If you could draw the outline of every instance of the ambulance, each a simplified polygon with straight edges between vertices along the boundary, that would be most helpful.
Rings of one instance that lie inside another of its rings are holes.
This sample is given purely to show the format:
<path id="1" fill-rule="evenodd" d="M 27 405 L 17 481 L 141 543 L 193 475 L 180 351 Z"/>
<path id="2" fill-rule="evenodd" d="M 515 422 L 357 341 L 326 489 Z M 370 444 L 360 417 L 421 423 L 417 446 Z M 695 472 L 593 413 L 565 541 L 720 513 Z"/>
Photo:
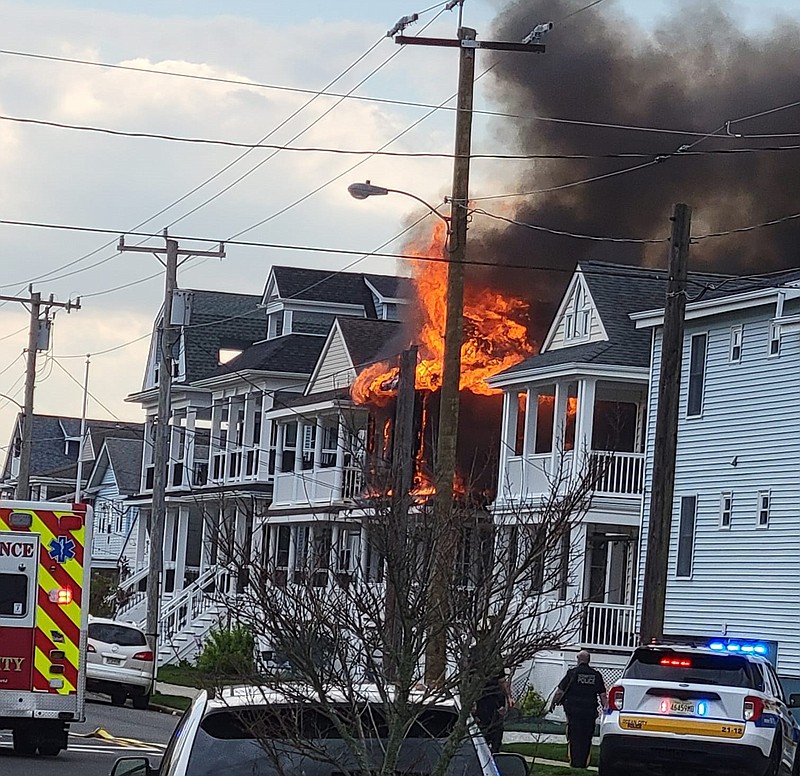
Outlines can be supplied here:
<path id="1" fill-rule="evenodd" d="M 66 748 L 69 724 L 84 721 L 86 658 L 92 516 L 90 506 L 79 504 L 0 500 L 0 730 L 12 730 L 14 749 L 18 754 L 56 756 Z"/>

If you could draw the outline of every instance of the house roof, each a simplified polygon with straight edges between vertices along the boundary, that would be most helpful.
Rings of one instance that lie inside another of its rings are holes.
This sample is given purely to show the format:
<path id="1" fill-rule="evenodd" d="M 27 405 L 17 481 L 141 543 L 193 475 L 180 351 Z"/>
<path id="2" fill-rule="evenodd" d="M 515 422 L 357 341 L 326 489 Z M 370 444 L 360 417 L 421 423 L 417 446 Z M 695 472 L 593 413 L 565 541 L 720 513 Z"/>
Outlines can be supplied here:
<path id="1" fill-rule="evenodd" d="M 332 273 L 326 270 L 284 266 L 273 266 L 272 271 L 280 298 L 285 300 L 292 299 L 340 304 L 357 304 L 364 307 L 367 317 L 374 318 L 376 314 L 372 294 L 364 281 L 369 282 L 384 299 L 410 298 L 412 290 L 410 278 L 370 274 L 344 272 Z"/>
<path id="2" fill-rule="evenodd" d="M 52 415 L 34 414 L 33 419 L 31 461 L 31 476 L 64 478 L 74 476 L 77 470 L 78 449 L 67 451 L 66 438 L 79 439 L 81 422 L 80 418 Z M 99 450 L 99 440 L 115 436 L 130 439 L 141 439 L 143 435 L 143 425 L 110 420 L 86 419 L 87 432 L 92 435 L 93 440 L 97 439 L 95 450 Z M 4 471 L 4 478 L 10 477 L 10 463 L 14 445 L 11 445 L 7 456 Z M 19 415 L 15 431 L 20 423 Z"/>
<path id="3" fill-rule="evenodd" d="M 366 365 L 376 358 L 386 355 L 393 355 L 404 347 L 401 340 L 404 329 L 402 322 L 341 317 L 336 320 L 353 363 L 356 368 Z M 391 353 L 392 346 L 396 346 Z"/>
<path id="4" fill-rule="evenodd" d="M 316 335 L 296 334 L 289 334 L 274 339 L 261 341 L 245 349 L 240 355 L 223 365 L 219 365 L 211 376 L 220 376 L 244 370 L 310 374 L 325 343 L 325 339 Z"/>
<path id="5" fill-rule="evenodd" d="M 220 348 L 246 348 L 267 336 L 266 312 L 260 306 L 262 296 L 202 290 L 187 289 L 186 293 L 191 294 L 190 315 L 187 324 L 182 328 L 186 368 L 185 382 L 189 383 L 211 376 L 218 368 L 218 354 Z"/>
<path id="6" fill-rule="evenodd" d="M 113 470 L 118 488 L 121 494 L 128 495 L 138 493 L 139 489 L 142 458 L 143 440 L 134 439 L 107 438 L 104 443 L 109 463 Z"/>
<path id="7" fill-rule="evenodd" d="M 413 297 L 414 291 L 412 279 L 408 277 L 386 276 L 382 275 L 364 274 L 364 279 L 377 291 L 379 295 L 385 299 L 409 299 Z"/>

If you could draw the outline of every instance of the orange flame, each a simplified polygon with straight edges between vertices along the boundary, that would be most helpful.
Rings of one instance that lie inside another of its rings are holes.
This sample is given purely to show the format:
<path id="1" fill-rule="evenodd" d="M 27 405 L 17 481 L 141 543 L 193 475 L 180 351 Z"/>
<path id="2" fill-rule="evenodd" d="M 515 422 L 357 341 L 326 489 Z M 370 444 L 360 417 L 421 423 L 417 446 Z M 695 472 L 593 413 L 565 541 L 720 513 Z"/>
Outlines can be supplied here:
<path id="1" fill-rule="evenodd" d="M 533 352 L 527 336 L 527 328 L 521 321 L 527 317 L 528 305 L 523 299 L 504 295 L 492 289 L 466 286 L 464 301 L 464 340 L 461 351 L 460 389 L 483 395 L 492 395 L 500 392 L 489 387 L 485 380 L 521 362 Z M 419 358 L 416 371 L 416 389 L 434 391 L 441 387 L 444 343 L 448 262 L 412 261 L 413 280 L 419 304 L 420 327 L 414 338 L 419 348 Z M 384 406 L 395 393 L 399 369 L 384 362 L 369 365 L 357 377 L 351 389 L 352 398 L 359 404 L 371 403 Z M 444 224 L 438 221 L 427 244 L 409 246 L 406 250 L 412 255 L 446 257 L 446 233 Z"/>

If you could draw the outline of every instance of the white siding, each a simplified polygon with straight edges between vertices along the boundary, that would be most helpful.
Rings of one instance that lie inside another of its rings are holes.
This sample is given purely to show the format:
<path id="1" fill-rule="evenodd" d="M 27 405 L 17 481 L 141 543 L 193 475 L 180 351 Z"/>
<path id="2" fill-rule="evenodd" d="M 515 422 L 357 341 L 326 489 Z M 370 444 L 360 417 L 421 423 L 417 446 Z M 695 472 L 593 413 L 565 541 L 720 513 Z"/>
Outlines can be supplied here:
<path id="1" fill-rule="evenodd" d="M 356 377 L 346 345 L 340 332 L 336 329 L 332 335 L 327 348 L 323 354 L 321 363 L 313 381 L 308 387 L 306 392 L 308 395 L 349 386 Z"/>
<path id="2" fill-rule="evenodd" d="M 768 357 L 769 323 L 775 309 L 764 307 L 736 319 L 729 316 L 688 323 L 683 358 L 678 447 L 665 628 L 667 634 L 769 639 L 779 641 L 778 666 L 782 674 L 800 676 L 800 381 L 800 337 L 785 334 L 779 357 Z M 702 416 L 686 419 L 690 335 L 708 331 L 708 344 Z M 676 579 L 676 550 L 681 496 L 698 496 L 692 579 Z M 660 330 L 655 347 L 648 423 L 643 538 L 645 548 L 652 478 L 652 458 L 660 359 Z M 771 489 L 772 499 L 769 528 L 756 529 L 758 492 Z M 742 362 L 729 364 L 730 326 L 744 323 Z M 720 493 L 733 492 L 733 511 L 730 530 L 719 530 Z"/>
<path id="3" fill-rule="evenodd" d="M 580 275 L 576 275 L 566 300 L 562 305 L 552 340 L 546 350 L 555 350 L 573 346 L 579 344 L 584 344 L 592 342 L 605 341 L 607 337 L 603 329 L 597 310 L 586 283 Z M 565 336 L 566 324 L 565 318 L 567 311 L 572 310 L 579 283 L 582 287 L 582 292 L 591 303 L 590 316 L 589 334 L 587 338 L 567 340 Z"/>

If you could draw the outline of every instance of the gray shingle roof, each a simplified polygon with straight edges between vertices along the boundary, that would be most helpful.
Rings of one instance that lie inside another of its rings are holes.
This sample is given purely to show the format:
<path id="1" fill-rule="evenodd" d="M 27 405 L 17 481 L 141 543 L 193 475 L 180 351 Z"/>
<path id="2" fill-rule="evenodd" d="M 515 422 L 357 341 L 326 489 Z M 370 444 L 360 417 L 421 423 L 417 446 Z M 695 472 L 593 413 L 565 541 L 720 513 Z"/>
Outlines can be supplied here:
<path id="1" fill-rule="evenodd" d="M 364 274 L 364 279 L 368 281 L 383 298 L 388 299 L 409 299 L 413 298 L 414 290 L 412 278 L 368 274 Z"/>
<path id="2" fill-rule="evenodd" d="M 125 495 L 137 494 L 139 489 L 143 442 L 142 440 L 130 439 L 108 438 L 105 442 L 105 448 L 114 473 L 119 491 Z"/>
<path id="3" fill-rule="evenodd" d="M 545 352 L 532 357 L 503 373 L 508 375 L 532 369 L 545 368 L 570 363 L 611 365 L 646 368 L 650 365 L 651 345 L 651 330 L 637 328 L 629 316 L 635 312 L 664 309 L 667 271 L 604 262 L 582 261 L 580 267 L 609 338 L 606 342 L 587 343 Z M 710 273 L 689 273 L 690 285 L 707 300 L 729 296 L 778 284 L 800 280 L 800 270 L 790 270 L 769 276 L 769 279 L 738 278 Z"/>
<path id="4" fill-rule="evenodd" d="M 212 376 L 224 375 L 243 370 L 251 370 L 308 374 L 311 373 L 325 343 L 325 337 L 302 334 L 290 334 L 270 340 L 259 342 L 246 349 L 238 356 L 227 363 L 217 367 Z"/>
<path id="5" fill-rule="evenodd" d="M 401 322 L 340 317 L 337 320 L 354 366 L 365 365 L 377 358 L 394 355 L 404 348 L 403 338 L 404 326 Z"/>
<path id="6" fill-rule="evenodd" d="M 66 445 L 66 437 L 79 438 L 81 419 L 70 417 L 38 414 L 34 414 L 33 419 L 31 463 L 31 477 L 73 477 L 77 469 L 78 445 L 72 445 L 68 453 Z M 127 423 L 110 420 L 87 419 L 87 428 L 92 437 L 99 440 L 117 435 L 127 438 L 143 438 L 143 424 Z M 8 466 L 12 452 L 10 449 L 4 475 L 8 477 Z M 99 442 L 94 449 L 97 454 L 101 445 Z"/>
<path id="7" fill-rule="evenodd" d="M 296 299 L 345 304 L 358 304 L 363 306 L 368 316 L 375 317 L 375 311 L 371 294 L 363 281 L 363 276 L 359 273 L 342 272 L 333 274 L 329 271 L 296 267 L 274 266 L 272 271 L 275 278 L 279 294 L 282 299 Z"/>
<path id="8" fill-rule="evenodd" d="M 220 348 L 246 348 L 267 336 L 266 314 L 260 306 L 261 296 L 201 290 L 190 290 L 192 297 L 189 325 L 183 328 L 186 365 L 185 382 L 189 383 L 211 376 L 218 368 L 218 353 Z"/>

